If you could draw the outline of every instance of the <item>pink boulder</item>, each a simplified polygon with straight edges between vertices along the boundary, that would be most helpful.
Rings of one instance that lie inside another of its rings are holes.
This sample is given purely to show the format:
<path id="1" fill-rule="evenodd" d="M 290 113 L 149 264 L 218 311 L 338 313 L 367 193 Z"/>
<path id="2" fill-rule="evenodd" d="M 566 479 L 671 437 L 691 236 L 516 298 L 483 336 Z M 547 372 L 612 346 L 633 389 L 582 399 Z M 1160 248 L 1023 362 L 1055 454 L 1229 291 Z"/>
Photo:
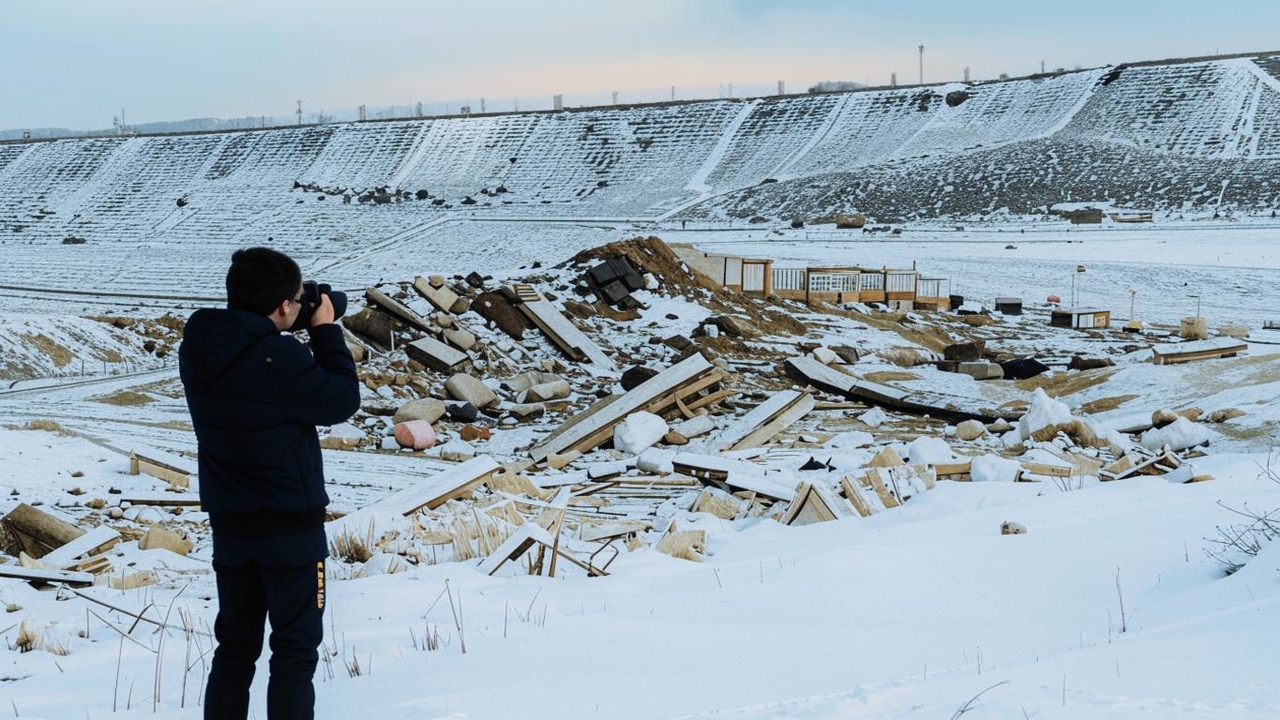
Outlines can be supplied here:
<path id="1" fill-rule="evenodd" d="M 401 447 L 422 450 L 432 447 L 436 442 L 436 434 L 431 424 L 424 420 L 412 420 L 398 423 L 394 427 L 394 436 L 397 442 Z"/>

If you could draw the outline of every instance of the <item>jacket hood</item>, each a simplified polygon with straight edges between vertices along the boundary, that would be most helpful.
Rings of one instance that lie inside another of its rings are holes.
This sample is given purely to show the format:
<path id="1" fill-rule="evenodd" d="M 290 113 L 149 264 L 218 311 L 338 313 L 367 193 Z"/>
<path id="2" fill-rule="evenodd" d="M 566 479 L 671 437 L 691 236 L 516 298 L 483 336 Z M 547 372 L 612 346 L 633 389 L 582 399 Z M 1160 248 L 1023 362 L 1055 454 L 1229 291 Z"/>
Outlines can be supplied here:
<path id="1" fill-rule="evenodd" d="M 253 346 L 264 338 L 279 333 L 274 323 L 266 317 L 241 310 L 221 309 L 202 309 L 195 312 L 187 321 L 179 351 L 180 370 L 185 380 L 207 383 L 221 375 Z"/>

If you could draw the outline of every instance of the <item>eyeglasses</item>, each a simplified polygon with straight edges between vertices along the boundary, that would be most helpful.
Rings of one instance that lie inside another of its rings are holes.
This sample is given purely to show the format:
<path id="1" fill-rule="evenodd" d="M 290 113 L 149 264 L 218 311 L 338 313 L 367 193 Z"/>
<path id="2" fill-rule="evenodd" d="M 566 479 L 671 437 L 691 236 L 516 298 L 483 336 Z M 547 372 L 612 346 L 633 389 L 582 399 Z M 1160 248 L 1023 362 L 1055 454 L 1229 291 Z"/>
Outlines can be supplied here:
<path id="1" fill-rule="evenodd" d="M 287 301 L 292 303 L 295 305 L 302 305 L 303 295 L 300 294 L 297 298 L 288 298 Z"/>

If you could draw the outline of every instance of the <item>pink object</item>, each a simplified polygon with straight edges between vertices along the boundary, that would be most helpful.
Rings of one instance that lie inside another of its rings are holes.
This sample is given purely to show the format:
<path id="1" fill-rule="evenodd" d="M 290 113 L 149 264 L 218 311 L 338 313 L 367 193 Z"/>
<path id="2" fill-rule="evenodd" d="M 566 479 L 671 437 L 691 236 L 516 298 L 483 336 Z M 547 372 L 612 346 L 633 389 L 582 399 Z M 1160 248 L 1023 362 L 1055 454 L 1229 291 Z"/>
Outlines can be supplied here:
<path id="1" fill-rule="evenodd" d="M 436 442 L 436 435 L 431 424 L 424 420 L 412 420 L 399 423 L 394 426 L 394 436 L 397 442 L 401 447 L 422 450 L 432 447 Z"/>
<path id="2" fill-rule="evenodd" d="M 1061 304 L 1061 298 L 1057 295 L 1049 295 L 1046 299 L 1046 303 L 1057 304 Z"/>

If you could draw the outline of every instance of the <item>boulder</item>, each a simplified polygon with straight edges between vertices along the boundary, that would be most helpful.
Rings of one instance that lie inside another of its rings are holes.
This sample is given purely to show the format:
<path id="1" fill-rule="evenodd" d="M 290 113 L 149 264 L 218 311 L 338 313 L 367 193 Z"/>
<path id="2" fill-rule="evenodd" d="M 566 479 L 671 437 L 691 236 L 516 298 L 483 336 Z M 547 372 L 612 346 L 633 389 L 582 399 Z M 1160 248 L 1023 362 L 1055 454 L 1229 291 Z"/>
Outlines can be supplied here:
<path id="1" fill-rule="evenodd" d="M 657 375 L 659 371 L 643 366 L 635 366 L 623 372 L 621 379 L 621 384 L 624 390 L 628 392 L 649 379 Z"/>
<path id="2" fill-rule="evenodd" d="M 445 383 L 445 390 L 451 397 L 471 404 L 480 409 L 496 404 L 500 401 L 494 391 L 478 379 L 465 373 L 458 373 L 451 376 Z"/>
<path id="3" fill-rule="evenodd" d="M 408 448 L 418 451 L 426 449 L 435 445 L 437 438 L 431 423 L 425 420 L 411 420 L 398 423 L 394 427 L 394 437 L 398 445 L 403 448 Z"/>
<path id="4" fill-rule="evenodd" d="M 447 406 L 447 415 L 452 420 L 468 423 L 473 422 L 479 417 L 479 411 L 472 403 L 463 402 L 461 403 L 452 403 Z"/>
<path id="5" fill-rule="evenodd" d="M 975 420 L 967 420 L 960 423 L 956 426 L 956 437 L 961 440 L 968 441 L 976 440 L 986 434 L 987 430 L 982 422 Z"/>
<path id="6" fill-rule="evenodd" d="M 462 440 L 453 440 L 440 447 L 440 459 L 449 462 L 463 462 L 473 459 L 476 455 L 476 451 L 474 447 L 468 443 Z"/>
<path id="7" fill-rule="evenodd" d="M 521 402 L 541 402 L 550 400 L 567 398 L 571 393 L 571 389 L 567 381 L 561 379 L 556 381 L 536 384 L 527 389 L 520 397 Z"/>
<path id="8" fill-rule="evenodd" d="M 410 401 L 402 405 L 397 409 L 392 417 L 393 424 L 417 420 L 433 423 L 439 420 L 447 411 L 444 401 L 432 398 L 425 398 Z"/>
<path id="9" fill-rule="evenodd" d="M 459 431 L 459 435 L 462 440 L 466 442 L 486 441 L 492 438 L 492 432 L 488 427 L 473 425 L 465 425 Z"/>
<path id="10" fill-rule="evenodd" d="M 980 359 L 985 348 L 985 341 L 981 340 L 977 340 L 972 342 L 958 343 L 949 346 L 944 349 L 944 359 L 962 362 L 973 362 Z"/>
<path id="11" fill-rule="evenodd" d="M 1153 427 L 1162 427 L 1170 424 L 1176 421 L 1179 417 L 1174 411 L 1167 409 L 1159 409 L 1152 412 L 1151 419 L 1151 423 Z"/>
<path id="12" fill-rule="evenodd" d="M 363 430 L 349 423 L 333 426 L 325 437 L 320 440 L 321 446 L 328 449 L 350 450 L 360 445 L 365 439 L 365 434 Z"/>
<path id="13" fill-rule="evenodd" d="M 545 414 L 546 406 L 541 403 L 524 403 L 513 406 L 510 410 L 512 417 L 516 420 L 522 422 L 538 418 Z"/>
<path id="14" fill-rule="evenodd" d="M 1001 535 L 1017 535 L 1026 534 L 1027 530 L 1025 526 L 1019 523 L 1011 521 L 1004 521 L 1001 526 Z"/>

